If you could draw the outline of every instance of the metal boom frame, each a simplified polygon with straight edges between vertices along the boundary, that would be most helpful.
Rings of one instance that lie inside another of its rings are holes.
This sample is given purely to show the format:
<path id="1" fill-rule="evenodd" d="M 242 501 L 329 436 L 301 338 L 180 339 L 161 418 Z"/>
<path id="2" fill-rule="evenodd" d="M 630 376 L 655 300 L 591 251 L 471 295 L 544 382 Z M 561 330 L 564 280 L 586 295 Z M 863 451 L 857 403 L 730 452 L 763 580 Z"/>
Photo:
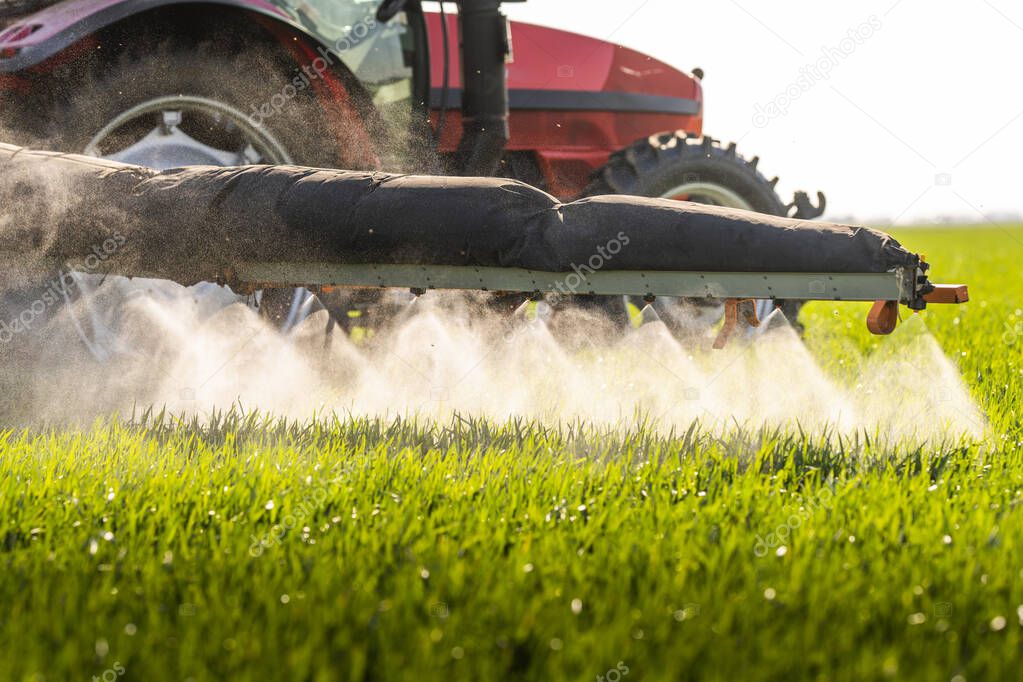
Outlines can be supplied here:
<path id="1" fill-rule="evenodd" d="M 901 267 L 889 273 L 817 273 L 636 271 L 594 270 L 583 267 L 567 272 L 548 272 L 511 268 L 462 266 L 310 263 L 238 263 L 226 283 L 243 285 L 255 289 L 276 286 L 435 289 L 475 290 L 569 295 L 575 294 L 653 296 L 727 299 L 745 298 L 851 301 L 897 301 L 906 305 L 917 299 L 916 274 Z"/>

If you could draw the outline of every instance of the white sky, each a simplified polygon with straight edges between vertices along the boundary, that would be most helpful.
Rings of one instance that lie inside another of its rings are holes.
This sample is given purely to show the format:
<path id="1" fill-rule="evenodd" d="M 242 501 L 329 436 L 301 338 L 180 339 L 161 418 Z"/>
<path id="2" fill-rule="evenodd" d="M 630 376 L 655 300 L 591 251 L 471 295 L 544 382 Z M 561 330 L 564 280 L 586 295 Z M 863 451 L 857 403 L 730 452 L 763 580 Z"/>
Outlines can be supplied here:
<path id="1" fill-rule="evenodd" d="M 782 176 L 779 189 L 787 200 L 793 189 L 824 190 L 829 197 L 829 217 L 849 217 L 892 225 L 955 216 L 978 222 L 999 214 L 1023 212 L 1023 90 L 1023 2 L 1016 0 L 861 0 L 857 2 L 722 0 L 695 3 L 674 0 L 534 0 L 503 6 L 509 17 L 565 29 L 624 44 L 686 70 L 699 65 L 705 70 L 706 132 L 718 139 L 736 141 L 747 156 L 759 155 L 764 173 Z M 787 113 L 758 128 L 753 122 L 756 104 L 766 105 L 798 79 L 802 68 L 816 61 L 826 47 L 838 48 L 850 30 L 872 21 L 879 27 L 834 66 L 828 79 L 816 82 L 791 103 Z"/>

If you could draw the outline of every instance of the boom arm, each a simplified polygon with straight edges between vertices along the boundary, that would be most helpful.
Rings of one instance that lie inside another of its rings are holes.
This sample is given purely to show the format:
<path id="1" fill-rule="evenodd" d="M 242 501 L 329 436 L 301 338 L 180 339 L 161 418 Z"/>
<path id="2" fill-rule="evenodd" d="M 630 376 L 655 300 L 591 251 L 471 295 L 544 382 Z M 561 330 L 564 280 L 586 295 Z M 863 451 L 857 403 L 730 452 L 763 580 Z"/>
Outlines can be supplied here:
<path id="1" fill-rule="evenodd" d="M 684 202 L 620 196 L 595 197 L 565 204 L 522 182 L 493 178 L 420 177 L 289 167 L 185 168 L 161 172 L 87 157 L 30 151 L 0 144 L 0 204 L 11 208 L 0 220 L 0 251 L 14 256 L 9 272 L 64 263 L 93 272 L 170 279 L 186 284 L 212 280 L 243 292 L 275 286 L 334 287 L 399 287 L 413 289 L 472 289 L 526 293 L 534 296 L 575 294 L 704 297 L 737 301 L 750 298 L 878 301 L 868 326 L 877 334 L 892 331 L 900 303 L 919 310 L 929 303 L 958 303 L 967 300 L 966 287 L 938 288 L 927 279 L 928 265 L 887 235 L 866 228 L 789 219 Z M 106 244 L 113 234 L 125 245 L 97 261 L 96 244 Z"/>

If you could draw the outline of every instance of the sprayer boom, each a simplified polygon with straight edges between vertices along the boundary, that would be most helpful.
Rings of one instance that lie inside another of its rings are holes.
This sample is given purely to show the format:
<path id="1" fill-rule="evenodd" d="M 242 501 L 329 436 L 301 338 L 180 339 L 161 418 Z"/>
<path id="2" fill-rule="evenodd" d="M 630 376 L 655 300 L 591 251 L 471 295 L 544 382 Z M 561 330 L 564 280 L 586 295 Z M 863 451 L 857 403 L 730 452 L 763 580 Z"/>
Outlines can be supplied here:
<path id="1" fill-rule="evenodd" d="M 875 301 L 867 323 L 873 333 L 890 333 L 897 321 L 899 303 L 917 311 L 932 303 L 962 303 L 969 299 L 965 285 L 935 286 L 927 278 L 929 265 L 885 234 L 866 228 L 796 220 L 683 202 L 618 196 L 590 198 L 566 204 L 524 183 L 505 179 L 402 176 L 293 167 L 181 168 L 162 172 L 79 156 L 36 152 L 0 144 L 0 201 L 8 215 L 0 215 L 0 251 L 15 255 L 10 272 L 66 267 L 97 273 L 168 279 L 187 285 L 211 280 L 243 293 L 274 287 L 353 288 L 461 289 L 524 293 L 533 297 L 580 294 L 725 299 L 728 303 L 723 339 L 749 315 L 739 313 L 745 299 Z"/>

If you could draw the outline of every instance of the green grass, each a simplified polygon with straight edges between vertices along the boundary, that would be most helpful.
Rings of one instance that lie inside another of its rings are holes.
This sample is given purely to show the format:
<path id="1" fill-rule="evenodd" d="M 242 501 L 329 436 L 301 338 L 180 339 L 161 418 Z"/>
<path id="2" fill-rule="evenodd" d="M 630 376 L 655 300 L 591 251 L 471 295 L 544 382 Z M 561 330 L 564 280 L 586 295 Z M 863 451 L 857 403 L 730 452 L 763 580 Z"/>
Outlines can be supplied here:
<path id="1" fill-rule="evenodd" d="M 741 428 L 723 436 L 683 427 L 671 438 L 645 428 L 619 433 L 580 425 L 331 421 L 297 424 L 229 414 L 202 424 L 176 424 L 154 415 L 132 425 L 105 423 L 80 431 L 14 431 L 0 437 L 0 680 L 305 680 L 594 680 L 875 680 L 1015 680 L 1023 660 L 1023 465 L 1020 418 L 1023 373 L 1023 229 L 909 230 L 899 235 L 909 248 L 927 253 L 941 281 L 966 280 L 975 300 L 964 308 L 927 311 L 927 326 L 956 363 L 992 424 L 988 443 L 882 444 L 867 439 Z M 840 359 L 877 350 L 861 325 L 865 307 L 815 304 L 806 309 L 807 345 L 833 375 L 853 371 Z"/>

